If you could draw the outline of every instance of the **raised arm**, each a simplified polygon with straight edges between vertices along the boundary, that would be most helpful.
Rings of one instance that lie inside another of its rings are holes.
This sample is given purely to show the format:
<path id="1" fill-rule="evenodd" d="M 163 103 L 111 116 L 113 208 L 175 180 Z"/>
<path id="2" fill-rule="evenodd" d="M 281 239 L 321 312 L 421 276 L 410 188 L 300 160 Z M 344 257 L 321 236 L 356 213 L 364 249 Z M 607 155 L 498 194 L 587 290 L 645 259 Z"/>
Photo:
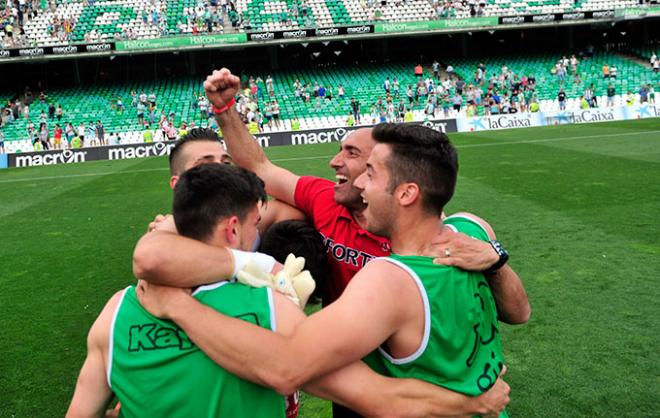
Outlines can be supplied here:
<path id="1" fill-rule="evenodd" d="M 264 180 L 268 194 L 291 205 L 295 205 L 294 198 L 295 187 L 299 177 L 291 172 L 271 163 L 255 139 L 250 133 L 234 108 L 232 107 L 215 115 L 222 129 L 229 153 L 236 164 L 254 172 Z M 232 74 L 227 68 L 215 71 L 208 77 L 204 83 L 205 92 L 210 102 L 214 105 L 214 109 L 223 109 L 234 99 L 240 87 L 240 79 Z"/>
<path id="2" fill-rule="evenodd" d="M 103 417 L 107 407 L 113 395 L 107 383 L 106 365 L 109 330 L 113 313 L 119 301 L 121 292 L 117 292 L 108 302 L 88 333 L 87 346 L 87 356 L 81 370 L 70 406 L 66 414 L 66 418 L 90 418 Z"/>

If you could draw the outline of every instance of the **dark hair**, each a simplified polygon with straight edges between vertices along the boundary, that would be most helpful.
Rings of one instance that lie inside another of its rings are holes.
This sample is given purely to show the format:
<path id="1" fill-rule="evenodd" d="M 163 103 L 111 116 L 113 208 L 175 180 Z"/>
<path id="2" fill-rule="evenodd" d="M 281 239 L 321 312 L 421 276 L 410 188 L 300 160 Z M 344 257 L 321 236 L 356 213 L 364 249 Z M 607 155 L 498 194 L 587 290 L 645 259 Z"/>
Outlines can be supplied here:
<path id="1" fill-rule="evenodd" d="M 179 179 L 174 189 L 173 206 L 172 212 L 177 230 L 181 235 L 202 241 L 209 238 L 218 222 L 222 219 L 232 216 L 237 216 L 242 223 L 250 211 L 261 201 L 266 199 L 263 181 L 253 173 L 241 168 L 224 164 L 211 163 L 198 166 L 186 171 Z"/>
<path id="2" fill-rule="evenodd" d="M 295 220 L 288 220 L 273 224 L 261 237 L 259 251 L 271 255 L 280 263 L 284 263 L 289 253 L 305 258 L 305 269 L 310 272 L 316 283 L 316 288 L 312 294 L 312 298 L 320 298 L 325 289 L 329 267 L 321 234 L 308 222 Z"/>
<path id="3" fill-rule="evenodd" d="M 420 125 L 384 123 L 378 125 L 372 130 L 372 137 L 377 143 L 388 144 L 391 149 L 391 155 L 386 163 L 391 175 L 389 186 L 390 190 L 405 182 L 415 183 L 420 187 L 423 209 L 435 215 L 440 215 L 444 207 L 454 194 L 458 169 L 458 157 L 455 149 L 445 134 Z"/>
<path id="4" fill-rule="evenodd" d="M 183 148 L 187 143 L 197 141 L 203 141 L 220 142 L 220 139 L 218 135 L 214 130 L 207 128 L 192 128 L 185 135 L 180 138 L 172 149 L 169 156 L 170 175 L 178 175 L 182 173 L 183 169 L 183 165 L 179 158 Z"/>

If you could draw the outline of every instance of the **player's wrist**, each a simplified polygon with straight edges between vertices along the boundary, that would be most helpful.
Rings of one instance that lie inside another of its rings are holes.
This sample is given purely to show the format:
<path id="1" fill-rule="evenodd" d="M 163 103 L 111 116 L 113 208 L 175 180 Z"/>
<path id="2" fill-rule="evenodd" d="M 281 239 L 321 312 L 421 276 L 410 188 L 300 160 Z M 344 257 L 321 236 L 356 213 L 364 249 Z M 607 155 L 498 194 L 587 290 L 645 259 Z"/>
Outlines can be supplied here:
<path id="1" fill-rule="evenodd" d="M 166 316 L 171 320 L 181 325 L 181 322 L 184 322 L 187 316 L 186 315 L 191 313 L 195 303 L 198 303 L 192 296 L 182 292 L 171 298 L 169 303 L 166 307 Z"/>
<path id="2" fill-rule="evenodd" d="M 474 415 L 478 415 L 480 416 L 489 414 L 491 411 L 490 409 L 484 400 L 484 394 L 473 397 L 469 395 L 464 405 L 464 409 L 462 412 L 465 414 Z"/>
<path id="3" fill-rule="evenodd" d="M 496 256 L 496 260 L 488 268 L 483 271 L 486 276 L 494 276 L 498 270 L 508 262 L 509 258 L 509 254 L 500 243 L 496 240 L 490 240 L 490 244 L 492 248 L 491 254 L 493 252 Z"/>
<path id="4" fill-rule="evenodd" d="M 232 278 L 236 278 L 238 272 L 244 269 L 247 264 L 251 262 L 256 264 L 263 272 L 270 273 L 274 268 L 276 261 L 273 257 L 262 253 L 254 252 L 249 252 L 227 248 L 232 259 Z"/>
<path id="5" fill-rule="evenodd" d="M 488 270 L 490 267 L 495 265 L 499 260 L 499 255 L 495 250 L 490 243 L 484 243 L 488 246 L 487 249 L 487 259 L 484 263 L 485 266 L 488 266 L 483 270 Z"/>
<path id="6" fill-rule="evenodd" d="M 234 97 L 231 98 L 231 99 L 226 102 L 222 103 L 213 103 L 212 108 L 212 112 L 216 115 L 220 115 L 226 112 L 232 108 L 235 105 L 236 101 Z"/>

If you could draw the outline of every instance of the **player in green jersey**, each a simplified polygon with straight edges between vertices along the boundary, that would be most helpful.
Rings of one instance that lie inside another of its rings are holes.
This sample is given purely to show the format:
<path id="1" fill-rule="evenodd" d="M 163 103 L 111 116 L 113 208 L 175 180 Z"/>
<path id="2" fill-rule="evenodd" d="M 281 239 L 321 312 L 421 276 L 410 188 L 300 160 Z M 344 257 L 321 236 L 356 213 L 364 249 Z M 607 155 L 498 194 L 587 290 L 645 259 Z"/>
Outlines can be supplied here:
<path id="1" fill-rule="evenodd" d="M 144 310 L 136 298 L 135 287 L 131 286 L 113 296 L 91 329 L 88 339 L 88 356 L 83 366 L 67 417 L 89 417 L 102 416 L 113 392 L 122 403 L 121 416 L 190 416 L 273 417 L 284 416 L 284 398 L 273 391 L 240 379 L 228 369 L 221 368 L 203 354 L 174 323 L 153 317 Z M 258 202 L 265 197 L 263 185 L 255 175 L 240 168 L 219 164 L 204 164 L 186 172 L 178 179 L 175 189 L 173 212 L 176 230 L 183 236 L 220 247 L 251 248 L 259 219 Z M 371 372 L 364 364 L 356 363 L 308 384 L 307 390 L 346 405 L 368 415 L 408 414 L 423 416 L 498 410 L 507 402 L 507 387 L 501 380 L 499 389 L 479 398 L 470 398 L 411 379 L 389 379 Z M 198 288 L 192 297 L 213 309 L 268 330 L 288 336 L 305 316 L 288 299 L 265 288 L 253 289 L 240 284 L 224 283 Z M 411 403 L 421 399 L 425 402 Z"/>
<path id="2" fill-rule="evenodd" d="M 401 375 L 409 374 L 469 395 L 480 394 L 492 385 L 504 367 L 493 298 L 483 274 L 466 272 L 453 267 L 432 265 L 433 241 L 437 235 L 455 233 L 440 222 L 443 208 L 453 194 L 457 172 L 456 153 L 445 135 L 420 126 L 383 124 L 375 128 L 372 135 L 376 142 L 367 164 L 367 171 L 356 179 L 356 186 L 362 190 L 367 229 L 376 234 L 390 238 L 395 255 L 410 257 L 401 259 L 379 259 L 368 264 L 358 272 L 337 301 L 302 322 L 289 337 L 279 336 L 220 314 L 200 304 L 179 289 L 145 285 L 139 293 L 142 302 L 154 315 L 169 317 L 181 326 L 196 344 L 217 362 L 243 378 L 286 392 L 362 358 L 381 346 L 385 360 L 396 366 Z M 455 300 L 444 312 L 438 304 L 448 298 L 432 299 L 444 290 L 454 291 Z M 427 286 L 427 269 L 447 282 L 441 287 Z M 420 261 L 423 266 L 411 269 L 404 264 Z M 453 349 L 444 349 L 444 343 L 454 344 Z M 434 372 L 438 377 L 428 378 Z"/>

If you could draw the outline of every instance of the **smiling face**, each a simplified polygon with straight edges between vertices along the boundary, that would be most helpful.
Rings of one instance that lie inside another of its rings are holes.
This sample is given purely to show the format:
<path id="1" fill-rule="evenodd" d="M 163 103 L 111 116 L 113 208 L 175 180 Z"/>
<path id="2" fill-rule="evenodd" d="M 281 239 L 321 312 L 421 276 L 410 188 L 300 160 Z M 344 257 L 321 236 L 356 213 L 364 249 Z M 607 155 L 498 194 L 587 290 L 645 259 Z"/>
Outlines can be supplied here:
<path id="1" fill-rule="evenodd" d="M 376 142 L 371 137 L 371 128 L 364 128 L 355 131 L 348 136 L 345 140 L 341 142 L 339 153 L 335 155 L 330 162 L 330 166 L 335 170 L 336 176 L 336 183 L 334 189 L 336 202 L 345 206 L 350 210 L 360 210 L 363 208 L 362 199 L 360 196 L 360 190 L 353 185 L 355 179 L 363 173 L 366 169 L 366 163 Z"/>
<path id="2" fill-rule="evenodd" d="M 391 151 L 388 144 L 377 144 L 374 147 L 366 164 L 366 170 L 361 175 L 357 177 L 354 183 L 354 187 L 361 193 L 362 202 L 366 207 L 363 213 L 366 223 L 365 229 L 374 234 L 389 238 L 397 216 L 398 210 L 398 206 L 394 195 L 394 191 L 390 185 L 390 173 L 386 164 L 391 155 Z"/>

